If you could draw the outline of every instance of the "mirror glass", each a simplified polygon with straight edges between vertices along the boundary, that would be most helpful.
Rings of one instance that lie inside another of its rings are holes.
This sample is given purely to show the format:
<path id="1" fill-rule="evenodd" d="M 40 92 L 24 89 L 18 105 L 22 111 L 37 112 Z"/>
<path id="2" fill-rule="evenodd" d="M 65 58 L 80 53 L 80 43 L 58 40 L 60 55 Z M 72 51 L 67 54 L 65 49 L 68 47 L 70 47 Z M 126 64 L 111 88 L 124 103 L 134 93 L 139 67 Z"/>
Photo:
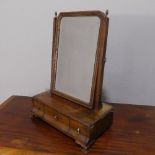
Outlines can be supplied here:
<path id="1" fill-rule="evenodd" d="M 79 16 L 75 17 L 62 17 L 61 21 L 60 22 L 60 26 L 58 43 L 57 64 L 56 77 L 55 86 L 55 90 L 64 94 L 65 95 L 69 96 L 82 101 L 86 103 L 87 104 L 89 104 L 91 96 L 91 91 L 93 79 L 95 61 L 97 46 L 98 38 L 100 23 L 100 18 L 96 16 Z"/>

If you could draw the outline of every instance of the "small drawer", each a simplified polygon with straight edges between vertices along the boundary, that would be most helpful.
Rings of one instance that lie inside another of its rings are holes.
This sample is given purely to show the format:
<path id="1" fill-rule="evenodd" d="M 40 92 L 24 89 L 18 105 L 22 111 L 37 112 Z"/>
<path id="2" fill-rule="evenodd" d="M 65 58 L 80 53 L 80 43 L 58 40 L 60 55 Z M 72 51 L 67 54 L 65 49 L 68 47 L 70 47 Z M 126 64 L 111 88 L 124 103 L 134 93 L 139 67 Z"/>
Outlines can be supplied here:
<path id="1" fill-rule="evenodd" d="M 46 121 L 50 124 L 62 131 L 63 131 L 67 132 L 69 129 L 69 118 L 62 114 L 61 114 L 55 110 L 50 107 L 46 106 L 45 108 L 44 119 Z"/>
<path id="2" fill-rule="evenodd" d="M 33 112 L 37 115 L 41 117 L 43 117 L 44 113 L 44 105 L 42 103 L 35 101 L 33 101 L 33 107 L 32 112 Z"/>
<path id="3" fill-rule="evenodd" d="M 75 138 L 80 140 L 81 138 L 82 140 L 86 139 L 86 136 L 87 138 L 89 134 L 88 131 L 89 131 L 87 127 L 79 122 L 78 121 L 70 120 L 70 134 Z"/>

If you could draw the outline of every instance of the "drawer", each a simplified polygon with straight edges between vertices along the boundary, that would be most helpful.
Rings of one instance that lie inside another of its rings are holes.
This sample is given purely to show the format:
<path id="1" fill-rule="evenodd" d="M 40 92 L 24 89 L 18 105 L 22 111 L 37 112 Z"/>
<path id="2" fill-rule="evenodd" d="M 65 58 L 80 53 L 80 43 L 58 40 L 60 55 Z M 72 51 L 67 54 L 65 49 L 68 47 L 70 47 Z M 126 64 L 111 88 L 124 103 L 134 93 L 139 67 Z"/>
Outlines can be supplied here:
<path id="1" fill-rule="evenodd" d="M 69 118 L 62 114 L 61 114 L 55 110 L 47 106 L 45 108 L 44 119 L 45 121 L 57 128 L 62 131 L 68 132 L 69 128 Z"/>
<path id="2" fill-rule="evenodd" d="M 44 105 L 42 103 L 35 101 L 33 101 L 33 107 L 32 112 L 33 112 L 38 115 L 38 116 L 43 117 L 44 113 Z"/>
<path id="3" fill-rule="evenodd" d="M 87 127 L 79 122 L 74 120 L 70 120 L 70 134 L 76 139 L 84 141 L 86 138 L 87 137 L 89 136 L 89 131 Z"/>

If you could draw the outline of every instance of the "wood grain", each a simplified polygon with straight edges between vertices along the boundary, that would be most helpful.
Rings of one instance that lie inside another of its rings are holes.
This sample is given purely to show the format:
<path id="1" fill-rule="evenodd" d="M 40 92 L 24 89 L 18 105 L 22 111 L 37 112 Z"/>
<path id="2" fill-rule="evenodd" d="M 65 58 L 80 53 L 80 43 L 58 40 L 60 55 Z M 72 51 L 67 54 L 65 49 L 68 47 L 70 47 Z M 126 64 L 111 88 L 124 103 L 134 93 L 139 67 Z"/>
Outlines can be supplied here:
<path id="1" fill-rule="evenodd" d="M 1 109 L 9 103 L 10 103 L 10 101 L 16 96 L 13 96 L 9 97 L 6 101 L 5 99 L 5 103 L 4 101 L 0 106 L 0 110 Z"/>
<path id="2" fill-rule="evenodd" d="M 31 98 L 25 97 L 16 96 L 9 101 L 0 111 L 0 147 L 7 147 L 17 149 L 29 150 L 36 151 L 42 153 L 46 153 L 70 155 L 80 155 L 84 154 L 78 146 L 73 142 L 71 138 L 63 134 L 39 119 L 31 119 L 31 113 L 32 105 Z M 111 155 L 155 155 L 155 107 L 147 106 L 143 106 L 120 104 L 112 104 L 114 108 L 114 118 L 112 127 L 103 135 L 99 138 L 89 151 L 88 155 L 98 155 L 96 154 L 104 155 L 102 154 Z"/>
<path id="3" fill-rule="evenodd" d="M 42 152 L 33 151 L 29 150 L 17 149 L 5 147 L 0 147 L 0 154 L 3 155 L 54 155 L 54 154 Z"/>

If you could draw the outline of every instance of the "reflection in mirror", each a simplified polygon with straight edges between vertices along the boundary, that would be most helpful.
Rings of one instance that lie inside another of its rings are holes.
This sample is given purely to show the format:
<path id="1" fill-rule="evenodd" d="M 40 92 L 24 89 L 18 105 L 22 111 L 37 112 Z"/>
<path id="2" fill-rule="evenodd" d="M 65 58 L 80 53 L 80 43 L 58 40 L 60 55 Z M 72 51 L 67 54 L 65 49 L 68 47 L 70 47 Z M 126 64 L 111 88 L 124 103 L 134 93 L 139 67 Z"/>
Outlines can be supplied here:
<path id="1" fill-rule="evenodd" d="M 100 18 L 96 16 L 82 16 L 80 17 L 64 17 L 61 19 L 60 26 L 58 50 L 58 55 L 57 66 L 55 86 L 55 90 L 63 94 L 85 102 L 87 104 L 89 104 L 91 96 L 93 78 L 95 61 L 96 53 L 98 38 L 100 23 Z"/>

